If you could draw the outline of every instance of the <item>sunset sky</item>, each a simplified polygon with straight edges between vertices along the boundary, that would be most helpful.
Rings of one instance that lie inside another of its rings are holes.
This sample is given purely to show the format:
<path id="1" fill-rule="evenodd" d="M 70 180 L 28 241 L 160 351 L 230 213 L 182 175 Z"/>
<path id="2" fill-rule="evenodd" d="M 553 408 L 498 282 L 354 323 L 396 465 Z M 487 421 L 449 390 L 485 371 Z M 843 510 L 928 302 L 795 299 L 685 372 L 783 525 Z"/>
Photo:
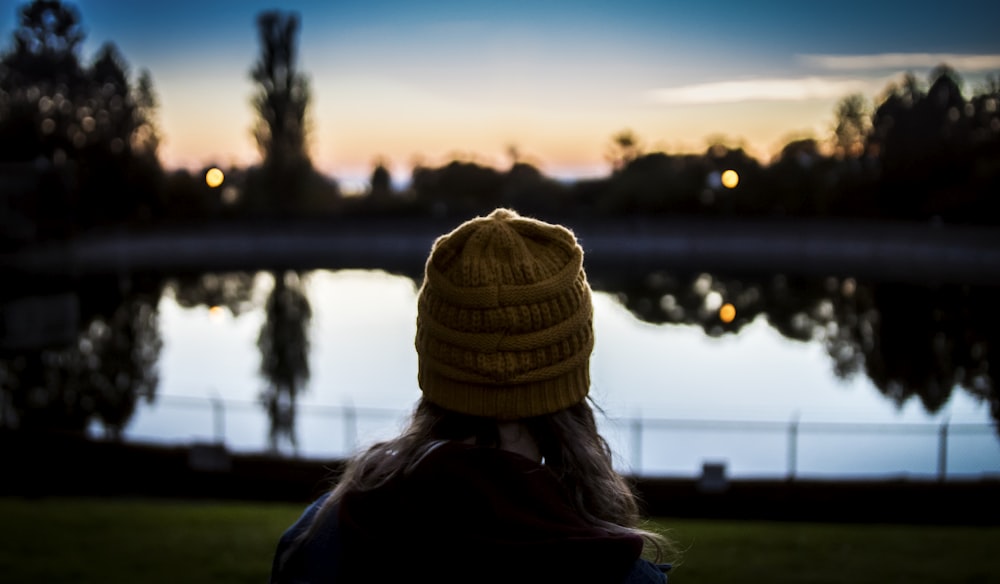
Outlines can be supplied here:
<path id="1" fill-rule="evenodd" d="M 947 2 L 932 8 L 923 3 L 892 1 L 790 2 L 585 1 L 423 2 L 401 0 L 262 2 L 254 0 L 141 2 L 82 0 L 76 2 L 87 38 L 81 57 L 88 62 L 104 41 L 116 43 L 134 74 L 148 68 L 161 102 L 159 118 L 164 140 L 160 156 L 167 167 L 249 165 L 260 159 L 250 132 L 253 122 L 251 69 L 259 50 L 255 18 L 259 12 L 275 8 L 297 12 L 301 18 L 299 65 L 313 87 L 311 153 L 315 165 L 349 187 L 364 182 L 377 158 L 388 160 L 396 180 L 406 179 L 415 161 L 436 165 L 461 155 L 499 168 L 510 164 L 510 147 L 551 176 L 570 178 L 607 173 L 605 154 L 613 133 L 630 128 L 648 149 L 676 152 L 702 152 L 713 136 L 725 136 L 765 161 L 792 138 L 829 138 L 836 101 L 853 92 L 873 100 L 904 71 L 912 71 L 922 82 L 933 67 L 945 61 L 961 74 L 969 96 L 987 75 L 1000 74 L 1000 2 Z M 9 48 L 20 1 L 7 1 L 0 16 L 1 47 Z"/>

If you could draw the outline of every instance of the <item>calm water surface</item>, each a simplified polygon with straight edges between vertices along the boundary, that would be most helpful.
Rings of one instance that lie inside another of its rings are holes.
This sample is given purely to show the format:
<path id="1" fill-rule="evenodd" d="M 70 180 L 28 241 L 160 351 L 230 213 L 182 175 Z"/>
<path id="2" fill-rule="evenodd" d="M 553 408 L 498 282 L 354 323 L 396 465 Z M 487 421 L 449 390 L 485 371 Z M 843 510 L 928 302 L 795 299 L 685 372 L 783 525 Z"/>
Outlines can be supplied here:
<path id="1" fill-rule="evenodd" d="M 930 415 L 915 398 L 898 407 L 880 393 L 863 374 L 838 380 L 831 359 L 820 344 L 789 341 L 759 318 L 736 334 L 710 337 L 697 327 L 650 324 L 637 319 L 609 294 L 595 293 L 596 346 L 592 361 L 592 397 L 607 415 L 600 422 L 618 456 L 620 469 L 646 475 L 697 476 L 706 462 L 723 462 L 731 477 L 813 476 L 818 477 L 935 476 L 943 467 L 950 478 L 1000 474 L 1000 446 L 987 407 L 958 388 L 941 411 Z M 393 434 L 420 393 L 416 383 L 417 360 L 413 347 L 416 287 L 412 279 L 376 271 L 316 271 L 306 278 L 306 290 L 312 307 L 310 381 L 299 403 L 298 455 L 312 458 L 339 457 L 375 439 Z M 256 400 L 264 383 L 258 372 L 260 357 L 255 341 L 265 316 L 259 307 L 235 316 L 226 309 L 182 308 L 168 292 L 160 302 L 161 353 L 159 394 L 154 404 L 141 406 L 125 435 L 131 440 L 176 443 L 223 441 L 234 451 L 261 451 L 267 448 L 267 419 Z M 258 293 L 263 299 L 272 285 L 267 275 L 258 277 Z"/>

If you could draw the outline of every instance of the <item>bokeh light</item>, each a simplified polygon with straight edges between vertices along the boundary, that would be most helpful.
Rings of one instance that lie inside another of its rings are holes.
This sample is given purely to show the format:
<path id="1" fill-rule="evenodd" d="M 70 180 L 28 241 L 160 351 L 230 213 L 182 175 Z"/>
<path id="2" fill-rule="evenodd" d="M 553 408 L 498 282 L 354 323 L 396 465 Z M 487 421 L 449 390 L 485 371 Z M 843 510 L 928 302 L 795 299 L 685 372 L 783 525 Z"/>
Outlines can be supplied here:
<path id="1" fill-rule="evenodd" d="M 731 169 L 729 169 L 724 171 L 721 175 L 721 182 L 723 186 L 729 189 L 733 189 L 738 185 L 739 181 L 739 176 L 737 172 Z"/>
<path id="2" fill-rule="evenodd" d="M 206 173 L 205 178 L 206 184 L 210 187 L 214 188 L 219 186 L 223 183 L 224 179 L 224 173 L 219 169 L 214 167 L 209 169 Z"/>
<path id="3" fill-rule="evenodd" d="M 731 323 L 735 318 L 736 310 L 733 304 L 729 303 L 726 303 L 720 307 L 719 312 L 719 317 L 722 322 L 727 323 Z"/>

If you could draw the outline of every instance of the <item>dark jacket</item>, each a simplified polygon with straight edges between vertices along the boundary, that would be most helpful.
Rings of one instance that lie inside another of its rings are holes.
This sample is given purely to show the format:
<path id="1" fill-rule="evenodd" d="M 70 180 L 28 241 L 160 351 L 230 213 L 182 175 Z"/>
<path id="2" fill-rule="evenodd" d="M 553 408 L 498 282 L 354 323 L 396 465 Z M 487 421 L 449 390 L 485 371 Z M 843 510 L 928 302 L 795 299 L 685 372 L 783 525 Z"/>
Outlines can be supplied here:
<path id="1" fill-rule="evenodd" d="M 640 558 L 642 538 L 629 534 L 614 534 L 588 525 L 578 517 L 553 473 L 546 467 L 512 452 L 448 442 L 430 452 L 411 472 L 371 491 L 346 493 L 304 544 L 293 545 L 297 535 L 313 523 L 324 498 L 313 503 L 279 540 L 271 580 L 272 584 L 331 582 L 398 582 L 402 580 L 442 583 L 469 582 L 665 583 L 665 569 Z"/>

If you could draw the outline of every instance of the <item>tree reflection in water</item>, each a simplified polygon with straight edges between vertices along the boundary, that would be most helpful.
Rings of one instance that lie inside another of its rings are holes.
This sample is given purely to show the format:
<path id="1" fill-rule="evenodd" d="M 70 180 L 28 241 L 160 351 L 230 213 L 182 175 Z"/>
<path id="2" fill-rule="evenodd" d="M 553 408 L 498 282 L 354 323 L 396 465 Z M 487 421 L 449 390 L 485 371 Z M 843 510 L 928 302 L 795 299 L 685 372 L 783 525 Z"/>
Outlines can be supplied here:
<path id="1" fill-rule="evenodd" d="M 57 431 L 83 434 L 94 422 L 101 427 L 108 438 L 119 441 L 140 400 L 154 401 L 158 381 L 157 365 L 162 345 L 157 308 L 163 285 L 158 278 L 145 276 L 121 277 L 87 277 L 78 288 L 79 330 L 73 342 L 65 346 L 37 348 L 18 351 L 0 358 L 0 404 L 4 405 L 0 420 L 3 426 L 29 431 Z"/>
<path id="2" fill-rule="evenodd" d="M 899 407 L 916 397 L 930 414 L 939 412 L 958 388 L 989 404 L 992 418 L 1000 423 L 1000 405 L 992 374 L 998 367 L 996 352 L 1000 313 L 994 309 L 997 288 L 960 285 L 861 282 L 850 278 L 817 278 L 780 275 L 733 275 L 686 272 L 615 273 L 607 270 L 587 272 L 594 289 L 614 295 L 637 319 L 653 324 L 698 326 L 710 337 L 737 334 L 748 324 L 761 317 L 783 336 L 794 341 L 822 344 L 831 360 L 832 372 L 841 379 L 864 373 L 885 397 Z M 1 423 L 7 427 L 82 432 L 96 422 L 110 439 L 118 439 L 134 413 L 138 401 L 155 399 L 158 361 L 161 345 L 157 308 L 161 293 L 167 290 L 180 306 L 230 310 L 234 317 L 259 308 L 266 313 L 257 341 L 261 356 L 260 375 L 267 384 L 259 399 L 270 421 L 269 438 L 273 450 L 286 443 L 295 449 L 296 400 L 309 377 L 309 329 L 312 312 L 303 278 L 293 272 L 260 273 L 237 272 L 221 274 L 188 274 L 169 277 L 89 277 L 78 283 L 81 327 L 72 346 L 23 351 L 0 357 Z M 726 304 L 735 309 L 733 314 L 719 316 Z"/>
<path id="3" fill-rule="evenodd" d="M 296 453 L 297 443 L 295 431 L 297 397 L 311 375 L 308 361 L 310 345 L 308 330 L 312 315 L 310 304 L 304 291 L 302 279 L 293 271 L 272 273 L 274 282 L 265 306 L 265 321 L 260 331 L 257 342 L 261 355 L 260 374 L 268 383 L 259 398 L 266 411 L 270 422 L 269 443 L 272 451 L 277 451 L 284 439 Z"/>
<path id="4" fill-rule="evenodd" d="M 205 273 L 183 274 L 172 277 L 168 283 L 177 303 L 184 308 L 205 307 L 225 307 L 235 316 L 257 307 L 259 303 L 255 296 L 256 277 L 254 273 L 245 272 Z"/>
<path id="5" fill-rule="evenodd" d="M 613 294 L 635 317 L 650 323 L 700 326 L 706 335 L 738 334 L 741 328 L 761 316 L 786 338 L 797 341 L 822 343 L 830 357 L 834 374 L 843 379 L 864 372 L 881 393 L 900 407 L 911 398 L 918 398 L 929 413 L 938 413 L 958 387 L 989 404 L 993 419 L 1000 422 L 1000 404 L 991 374 L 1000 364 L 990 349 L 996 346 L 1000 319 L 994 305 L 998 292 L 995 288 L 939 284 L 865 283 L 849 278 L 811 278 L 783 276 L 727 276 L 715 274 L 654 272 L 639 276 L 606 274 L 590 275 L 595 288 Z M 727 302 L 736 309 L 732 320 L 720 318 L 719 309 Z"/>

